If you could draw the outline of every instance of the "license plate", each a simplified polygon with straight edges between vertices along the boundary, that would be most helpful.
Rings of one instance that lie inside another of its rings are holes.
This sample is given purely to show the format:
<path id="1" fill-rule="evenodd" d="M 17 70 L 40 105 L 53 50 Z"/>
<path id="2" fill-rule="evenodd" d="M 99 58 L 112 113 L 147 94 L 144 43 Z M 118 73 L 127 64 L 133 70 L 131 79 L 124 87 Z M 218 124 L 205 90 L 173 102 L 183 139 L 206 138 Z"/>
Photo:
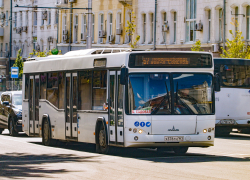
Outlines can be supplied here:
<path id="1" fill-rule="evenodd" d="M 178 142 L 183 141 L 183 136 L 165 136 L 164 139 L 166 142 Z"/>

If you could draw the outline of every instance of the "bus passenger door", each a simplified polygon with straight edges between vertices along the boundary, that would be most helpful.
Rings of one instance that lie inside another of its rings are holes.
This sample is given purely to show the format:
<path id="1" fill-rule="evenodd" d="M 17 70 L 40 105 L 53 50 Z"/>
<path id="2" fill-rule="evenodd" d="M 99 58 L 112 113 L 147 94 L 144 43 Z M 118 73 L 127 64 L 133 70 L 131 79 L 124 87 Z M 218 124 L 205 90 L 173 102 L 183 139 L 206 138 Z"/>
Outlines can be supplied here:
<path id="1" fill-rule="evenodd" d="M 29 114 L 30 134 L 33 135 L 38 135 L 39 133 L 39 75 L 34 75 L 36 76 L 31 75 L 30 77 L 29 90 Z"/>
<path id="2" fill-rule="evenodd" d="M 120 84 L 120 71 L 110 71 L 109 84 L 109 134 L 110 144 L 116 144 L 123 145 L 124 139 L 124 128 L 123 109 L 123 100 L 124 90 L 124 86 Z"/>
<path id="3" fill-rule="evenodd" d="M 69 139 L 76 139 L 77 141 L 78 133 L 77 114 L 77 73 L 66 73 L 66 117 L 66 138 Z"/>

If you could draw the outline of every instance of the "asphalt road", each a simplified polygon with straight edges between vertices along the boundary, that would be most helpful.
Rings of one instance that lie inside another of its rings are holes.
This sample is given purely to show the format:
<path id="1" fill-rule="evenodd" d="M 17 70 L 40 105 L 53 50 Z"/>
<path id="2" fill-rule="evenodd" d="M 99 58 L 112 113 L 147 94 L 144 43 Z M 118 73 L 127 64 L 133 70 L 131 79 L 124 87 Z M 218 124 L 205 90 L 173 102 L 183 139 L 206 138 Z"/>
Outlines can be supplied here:
<path id="1" fill-rule="evenodd" d="M 205 179 L 250 179 L 250 135 L 245 134 L 233 133 L 227 137 L 215 138 L 215 147 L 205 148 L 190 148 L 185 156 L 176 156 L 170 152 L 157 153 L 157 150 L 118 148 L 111 148 L 111 152 L 107 155 L 95 153 L 95 149 L 94 145 L 82 143 L 60 143 L 53 147 L 46 147 L 41 144 L 41 138 L 37 138 L 27 137 L 24 133 L 17 137 L 10 137 L 6 129 L 0 137 L 0 179 L 49 179 L 53 178 L 62 179 L 91 179 L 95 180 L 100 179 L 137 179 L 141 180 L 150 179 Z"/>

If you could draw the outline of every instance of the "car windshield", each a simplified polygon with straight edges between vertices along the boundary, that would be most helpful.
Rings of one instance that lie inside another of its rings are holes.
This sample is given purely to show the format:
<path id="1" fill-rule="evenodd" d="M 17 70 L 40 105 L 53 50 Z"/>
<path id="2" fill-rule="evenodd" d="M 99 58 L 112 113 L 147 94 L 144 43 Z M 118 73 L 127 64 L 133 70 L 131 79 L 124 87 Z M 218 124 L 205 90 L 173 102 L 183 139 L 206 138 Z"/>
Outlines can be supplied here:
<path id="1" fill-rule="evenodd" d="M 22 105 L 22 94 L 16 94 L 12 96 L 12 103 L 15 105 Z"/>
<path id="2" fill-rule="evenodd" d="M 212 74 L 189 74 L 177 73 L 173 74 L 163 73 L 146 73 L 144 74 L 129 74 L 128 99 L 128 110 L 129 114 L 155 114 L 159 115 L 174 114 L 184 114 L 188 115 L 199 114 L 209 114 L 213 113 L 212 102 Z"/>

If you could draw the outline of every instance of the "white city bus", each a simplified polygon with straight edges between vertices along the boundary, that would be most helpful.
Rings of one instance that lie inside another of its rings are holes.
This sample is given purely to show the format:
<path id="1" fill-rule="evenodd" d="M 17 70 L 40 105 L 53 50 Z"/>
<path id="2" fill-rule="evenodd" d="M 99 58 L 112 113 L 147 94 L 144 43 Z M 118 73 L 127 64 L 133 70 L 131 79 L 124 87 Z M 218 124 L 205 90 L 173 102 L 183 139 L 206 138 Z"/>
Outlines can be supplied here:
<path id="1" fill-rule="evenodd" d="M 23 86 L 23 131 L 30 136 L 41 136 L 44 145 L 49 145 L 56 140 L 76 141 L 96 144 L 97 152 L 107 153 L 109 146 L 131 147 L 170 148 L 176 153 L 186 153 L 189 147 L 208 147 L 214 145 L 215 116 L 214 109 L 214 88 L 213 75 L 213 59 L 211 53 L 189 52 L 139 51 L 127 51 L 116 49 L 87 49 L 89 50 L 72 51 L 61 56 L 50 56 L 46 58 L 38 58 L 24 63 Z"/>
<path id="2" fill-rule="evenodd" d="M 218 58 L 214 59 L 215 69 L 215 74 L 219 75 L 221 79 L 221 91 L 215 93 L 216 107 L 216 135 L 229 135 L 233 128 L 236 128 L 241 131 L 250 130 L 250 60 L 244 59 L 227 59 Z"/>

